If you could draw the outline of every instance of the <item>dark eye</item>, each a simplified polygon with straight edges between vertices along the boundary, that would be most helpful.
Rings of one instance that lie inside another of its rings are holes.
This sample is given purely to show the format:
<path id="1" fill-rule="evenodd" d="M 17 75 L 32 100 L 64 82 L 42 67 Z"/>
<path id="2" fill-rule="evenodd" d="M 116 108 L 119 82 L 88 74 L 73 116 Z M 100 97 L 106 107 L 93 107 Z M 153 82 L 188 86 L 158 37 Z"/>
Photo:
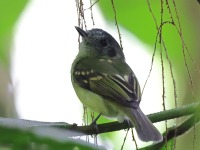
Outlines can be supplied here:
<path id="1" fill-rule="evenodd" d="M 100 41 L 100 45 L 103 47 L 105 47 L 109 44 L 108 43 L 106 39 L 101 39 Z"/>

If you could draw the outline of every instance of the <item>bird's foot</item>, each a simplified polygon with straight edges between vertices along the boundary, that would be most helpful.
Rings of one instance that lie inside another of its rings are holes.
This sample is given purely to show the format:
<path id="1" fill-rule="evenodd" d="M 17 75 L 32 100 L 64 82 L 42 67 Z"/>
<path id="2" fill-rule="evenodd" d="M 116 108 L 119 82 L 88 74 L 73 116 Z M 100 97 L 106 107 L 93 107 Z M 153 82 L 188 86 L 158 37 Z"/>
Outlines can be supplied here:
<path id="1" fill-rule="evenodd" d="M 133 126 L 129 119 L 124 119 L 124 123 L 127 124 L 128 128 L 129 129 L 133 127 Z"/>
<path id="2" fill-rule="evenodd" d="M 96 131 L 97 135 L 99 130 L 98 127 L 97 120 L 100 118 L 101 114 L 99 114 L 92 122 L 89 126 L 94 127 Z"/>

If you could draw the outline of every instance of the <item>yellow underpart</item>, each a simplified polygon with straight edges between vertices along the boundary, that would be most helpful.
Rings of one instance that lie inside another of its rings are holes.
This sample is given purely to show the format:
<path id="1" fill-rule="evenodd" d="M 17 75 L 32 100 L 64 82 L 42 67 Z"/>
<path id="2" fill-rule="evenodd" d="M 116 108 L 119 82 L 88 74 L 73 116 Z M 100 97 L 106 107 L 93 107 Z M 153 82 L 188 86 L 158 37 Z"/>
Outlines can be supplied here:
<path id="1" fill-rule="evenodd" d="M 98 113 L 102 113 L 102 115 L 109 117 L 118 117 L 116 116 L 121 115 L 121 112 L 119 112 L 123 109 L 119 109 L 119 107 L 113 104 L 112 101 L 104 99 L 104 98 L 99 95 L 82 88 L 78 85 L 77 84 L 73 84 L 77 95 L 82 103 L 83 103 L 83 105 Z"/>

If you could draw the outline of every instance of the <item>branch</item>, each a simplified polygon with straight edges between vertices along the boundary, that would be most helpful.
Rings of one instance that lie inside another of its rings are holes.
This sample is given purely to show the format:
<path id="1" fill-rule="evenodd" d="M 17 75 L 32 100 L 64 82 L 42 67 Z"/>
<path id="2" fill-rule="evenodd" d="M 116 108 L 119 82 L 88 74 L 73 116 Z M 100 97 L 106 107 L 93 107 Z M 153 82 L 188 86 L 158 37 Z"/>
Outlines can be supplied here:
<path id="1" fill-rule="evenodd" d="M 72 139 L 67 137 L 77 136 L 97 134 L 115 131 L 123 129 L 130 127 L 128 124 L 124 123 L 113 122 L 109 123 L 101 124 L 98 125 L 98 133 L 96 128 L 93 126 L 78 126 L 74 123 L 73 125 L 61 122 L 42 122 L 34 121 L 19 119 L 4 118 L 0 118 L 0 141 L 4 143 L 12 143 L 13 146 L 21 146 L 21 143 L 27 143 L 31 141 L 40 144 L 40 143 L 44 144 L 45 143 L 50 145 L 48 146 L 56 146 L 57 150 L 60 142 L 64 144 L 71 144 L 71 146 L 78 145 L 71 143 Z M 164 111 L 149 115 L 148 116 L 152 122 L 157 122 L 189 115 L 193 115 L 183 123 L 177 127 L 170 128 L 164 137 L 169 140 L 173 138 L 183 134 L 191 128 L 195 124 L 200 121 L 200 103 L 195 103 L 178 108 Z M 143 150 L 150 149 L 159 149 L 165 144 L 165 138 L 162 142 L 143 148 Z M 58 142 L 52 142 L 54 138 Z M 29 144 L 24 146 L 30 146 Z M 63 149 L 63 145 L 59 145 L 62 147 Z"/>
<path id="2" fill-rule="evenodd" d="M 172 109 L 148 115 L 147 115 L 148 117 L 151 121 L 153 123 L 164 121 L 171 119 L 178 118 L 180 117 L 189 115 L 194 114 L 200 110 L 200 103 L 194 103 L 192 104 L 191 104 L 177 108 Z M 130 128 L 130 124 L 125 123 L 127 122 L 122 123 L 114 122 L 109 122 L 111 123 L 98 124 L 98 131 L 96 127 L 92 126 L 75 126 L 75 125 L 67 127 L 69 129 L 77 132 L 81 132 L 83 136 L 83 134 L 88 135 L 99 134 L 103 133 L 116 131 L 124 129 Z M 133 127 L 132 125 L 131 127 Z"/>
<path id="3" fill-rule="evenodd" d="M 168 141 L 178 136 L 182 135 L 186 132 L 197 123 L 200 121 L 200 117 L 199 113 L 194 115 L 193 115 L 188 119 L 180 125 L 176 127 L 169 128 L 167 132 L 164 133 L 164 138 L 162 142 L 153 144 L 154 145 L 150 145 L 146 147 L 139 149 L 140 150 L 145 150 L 160 149 L 166 144 L 166 138 L 167 140 Z"/>
<path id="4" fill-rule="evenodd" d="M 125 122 L 123 123 L 113 122 L 101 124 L 98 124 L 98 129 L 94 126 L 78 126 L 75 124 L 69 124 L 62 122 L 42 122 L 26 120 L 19 119 L 1 118 L 0 119 L 0 125 L 9 126 L 17 126 L 23 128 L 27 128 L 46 127 L 54 127 L 66 129 L 72 131 L 76 131 L 74 132 L 70 132 L 70 134 L 66 134 L 66 136 L 70 137 L 75 136 L 90 135 L 116 131 L 124 129 L 130 128 L 130 124 L 128 124 Z M 181 117 L 194 114 L 200 111 L 200 103 L 193 103 L 182 107 L 168 110 L 148 115 L 148 117 L 153 123 Z"/>

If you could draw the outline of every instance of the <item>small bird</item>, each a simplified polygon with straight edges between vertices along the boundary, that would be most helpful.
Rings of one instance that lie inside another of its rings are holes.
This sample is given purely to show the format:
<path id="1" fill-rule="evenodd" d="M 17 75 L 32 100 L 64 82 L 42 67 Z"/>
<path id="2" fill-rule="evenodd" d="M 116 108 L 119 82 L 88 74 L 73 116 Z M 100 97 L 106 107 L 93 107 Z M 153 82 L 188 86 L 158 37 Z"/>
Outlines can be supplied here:
<path id="1" fill-rule="evenodd" d="M 105 31 L 101 29 L 94 29 L 86 31 L 78 27 L 75 27 L 78 32 L 82 38 L 82 41 L 79 46 L 79 52 L 74 61 L 72 65 L 71 72 L 71 78 L 73 86 L 78 97 L 83 104 L 85 106 L 89 108 L 93 111 L 99 113 L 101 115 L 113 118 L 113 117 L 118 119 L 118 122 L 123 122 L 126 118 L 133 124 L 140 140 L 147 142 L 148 141 L 154 141 L 158 142 L 164 140 L 160 133 L 151 122 L 145 115 L 141 110 L 139 106 L 141 99 L 141 92 L 139 83 L 135 75 L 132 70 L 126 62 L 125 57 L 121 48 L 118 43 L 110 34 Z"/>

